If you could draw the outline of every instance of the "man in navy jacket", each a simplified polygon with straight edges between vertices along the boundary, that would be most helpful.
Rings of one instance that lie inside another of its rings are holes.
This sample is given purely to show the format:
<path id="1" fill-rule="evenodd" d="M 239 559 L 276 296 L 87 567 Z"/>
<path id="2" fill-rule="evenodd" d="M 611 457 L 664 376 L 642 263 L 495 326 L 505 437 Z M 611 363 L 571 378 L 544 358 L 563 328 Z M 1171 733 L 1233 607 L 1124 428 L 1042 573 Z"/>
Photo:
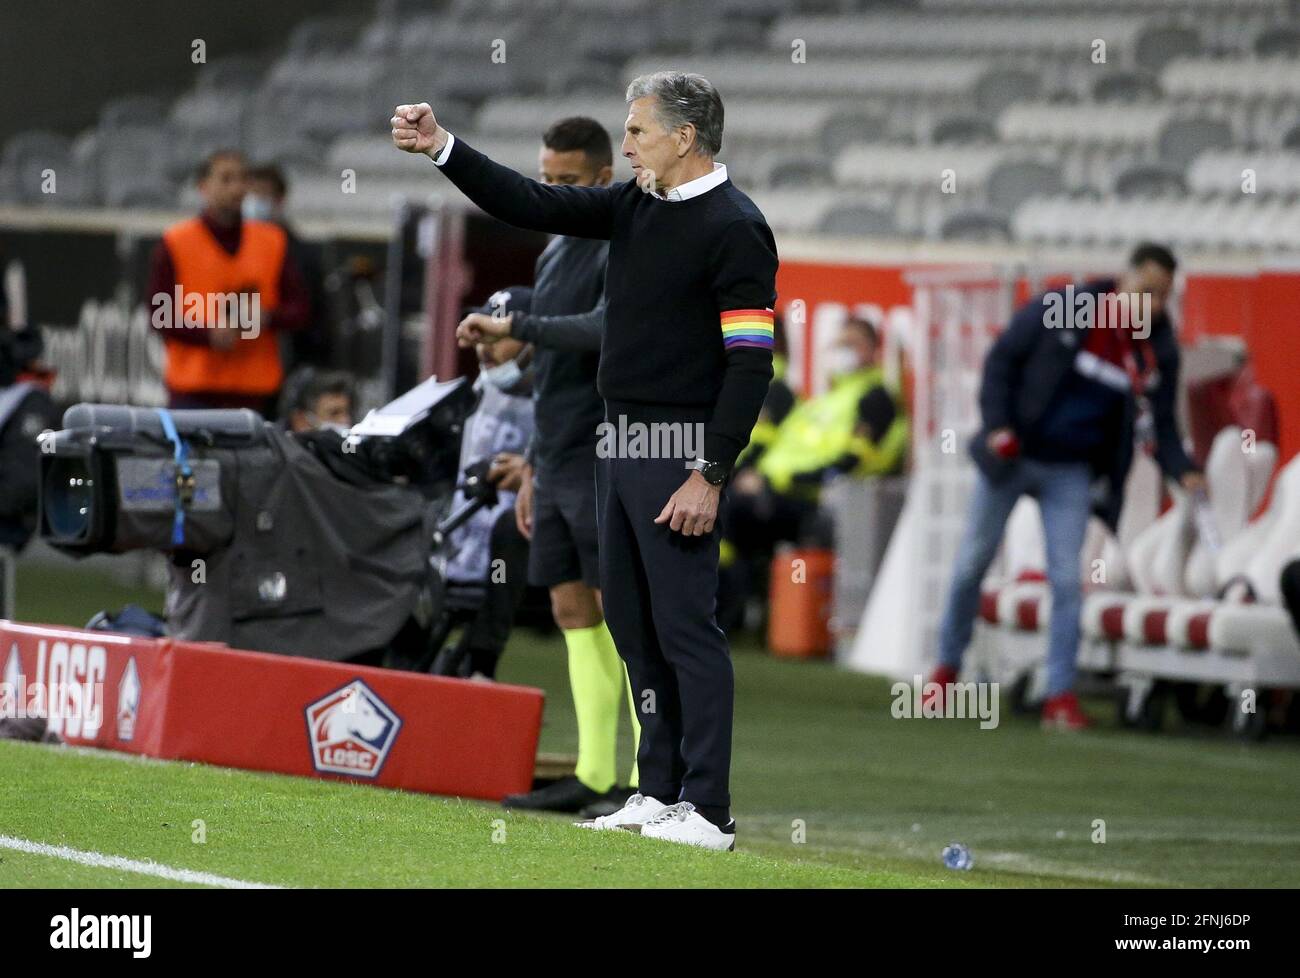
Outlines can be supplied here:
<path id="1" fill-rule="evenodd" d="M 1009 513 L 1023 494 L 1037 498 L 1042 515 L 1052 602 L 1044 725 L 1078 729 L 1088 725 L 1073 692 L 1082 598 L 1080 556 L 1090 515 L 1096 513 L 1113 531 L 1117 525 L 1135 441 L 1150 450 L 1164 474 L 1192 492 L 1204 490 L 1204 480 L 1184 451 L 1174 417 L 1180 352 L 1165 308 L 1177 262 L 1162 246 L 1144 243 L 1134 250 L 1120 279 L 1068 286 L 1036 296 L 1017 312 L 986 358 L 980 396 L 982 428 L 970 446 L 978 471 L 966 532 L 960 546 L 940 632 L 939 665 L 931 679 L 941 688 L 956 680 L 978 609 L 981 581 L 996 554 Z"/>

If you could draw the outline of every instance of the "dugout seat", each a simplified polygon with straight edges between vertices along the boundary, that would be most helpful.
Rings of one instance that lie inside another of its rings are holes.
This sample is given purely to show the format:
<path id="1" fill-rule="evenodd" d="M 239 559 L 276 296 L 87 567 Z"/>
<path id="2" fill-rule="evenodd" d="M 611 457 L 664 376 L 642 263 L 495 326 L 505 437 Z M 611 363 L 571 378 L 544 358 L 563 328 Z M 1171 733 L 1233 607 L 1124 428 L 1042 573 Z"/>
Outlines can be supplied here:
<path id="1" fill-rule="evenodd" d="M 1126 544 L 1094 524 L 1084 549 L 1084 569 L 1098 553 L 1106 572 L 1105 586 L 1086 590 L 1081 619 L 1080 670 L 1114 674 L 1132 692 L 1124 707 L 1127 720 L 1158 718 L 1158 711 L 1143 713 L 1149 698 L 1167 682 L 1225 687 L 1230 695 L 1245 688 L 1300 688 L 1300 639 L 1280 600 L 1279 579 L 1283 566 L 1300 555 L 1300 456 L 1278 473 L 1269 507 L 1254 522 L 1248 520 L 1264 496 L 1277 452 L 1272 444 L 1258 443 L 1254 452 L 1243 452 L 1240 428 L 1228 427 L 1217 435 L 1206 468 L 1213 522 L 1222 545 L 1216 554 L 1198 536 L 1198 523 L 1190 500 L 1182 490 L 1171 487 L 1172 506 L 1136 532 L 1131 520 L 1154 509 L 1151 499 L 1162 490 L 1154 463 L 1140 455 L 1129 485 L 1130 523 L 1120 528 Z M 1050 593 L 1041 573 L 1041 538 L 1035 504 L 1023 500 L 1009 520 L 1004 545 L 1001 582 L 984 586 L 975 647 L 980 667 L 1005 681 L 1017 675 L 1034 675 L 1041 668 L 1051 613 Z M 1254 735 L 1262 731 L 1262 722 L 1233 716 L 1234 728 Z"/>

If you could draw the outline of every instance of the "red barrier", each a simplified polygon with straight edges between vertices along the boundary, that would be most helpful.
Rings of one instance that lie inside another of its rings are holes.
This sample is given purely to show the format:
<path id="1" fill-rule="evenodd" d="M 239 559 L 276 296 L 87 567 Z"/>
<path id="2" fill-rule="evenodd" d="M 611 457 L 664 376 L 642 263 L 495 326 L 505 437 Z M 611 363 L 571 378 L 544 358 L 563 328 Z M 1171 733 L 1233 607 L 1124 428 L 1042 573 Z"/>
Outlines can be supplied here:
<path id="1" fill-rule="evenodd" d="M 374 783 L 386 787 L 493 800 L 531 788 L 544 699 L 540 690 L 230 649 L 220 644 L 147 639 L 0 620 L 0 660 L 3 664 L 0 710 L 48 715 L 49 728 L 69 743 L 255 770 Z"/>

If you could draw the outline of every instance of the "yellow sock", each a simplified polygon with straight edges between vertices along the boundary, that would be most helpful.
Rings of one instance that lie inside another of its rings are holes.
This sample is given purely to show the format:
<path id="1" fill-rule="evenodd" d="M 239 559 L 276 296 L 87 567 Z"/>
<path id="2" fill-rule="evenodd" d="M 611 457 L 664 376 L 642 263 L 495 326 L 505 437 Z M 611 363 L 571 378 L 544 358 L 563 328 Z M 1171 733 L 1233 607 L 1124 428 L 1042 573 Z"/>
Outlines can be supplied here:
<path id="1" fill-rule="evenodd" d="M 569 671 L 578 729 L 579 748 L 576 775 L 583 784 L 597 792 L 607 791 L 614 785 L 616 778 L 618 712 L 626 681 L 623 664 L 616 651 L 607 627 L 603 621 L 593 627 L 563 630 L 568 652 Z"/>

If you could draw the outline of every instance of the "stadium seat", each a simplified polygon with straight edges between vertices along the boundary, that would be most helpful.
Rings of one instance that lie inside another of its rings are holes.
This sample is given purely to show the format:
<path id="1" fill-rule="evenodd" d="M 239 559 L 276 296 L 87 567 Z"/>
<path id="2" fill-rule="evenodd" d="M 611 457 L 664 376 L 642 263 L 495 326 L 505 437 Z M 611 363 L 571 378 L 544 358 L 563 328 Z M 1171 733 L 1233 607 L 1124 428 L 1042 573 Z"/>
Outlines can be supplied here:
<path id="1" fill-rule="evenodd" d="M 833 208 L 823 215 L 817 228 L 821 233 L 834 236 L 871 237 L 888 237 L 897 235 L 898 230 L 890 211 L 886 209 L 863 204 L 852 203 Z"/>
<path id="2" fill-rule="evenodd" d="M 1062 180 L 1058 169 L 1055 165 L 1026 159 L 1000 161 L 988 175 L 987 196 L 989 206 L 998 212 L 1009 214 L 1025 201 L 1035 197 L 1052 196 L 1062 190 Z"/>
<path id="3" fill-rule="evenodd" d="M 853 109 L 844 108 L 832 110 L 826 114 L 819 128 L 819 140 L 821 148 L 827 156 L 833 157 L 849 144 L 863 138 L 864 134 L 882 134 L 888 131 L 889 123 L 881 114 L 873 112 L 864 105 Z"/>
<path id="4" fill-rule="evenodd" d="M 171 173 L 172 135 L 165 126 L 124 125 L 106 126 L 101 122 L 97 138 L 99 170 L 104 202 L 111 207 L 141 206 L 162 208 L 171 206 L 175 199 L 176 186 Z"/>
<path id="5" fill-rule="evenodd" d="M 1194 192 L 1212 194 L 1239 195 L 1247 189 L 1247 179 L 1253 182 L 1253 192 L 1263 196 L 1276 195 L 1292 196 L 1300 193 L 1300 151 L 1245 151 L 1238 149 L 1216 149 L 1203 152 L 1194 159 L 1187 171 L 1187 183 Z"/>
<path id="6" fill-rule="evenodd" d="M 1158 98 L 1161 94 L 1157 76 L 1152 71 L 1144 70 L 1121 70 L 1109 72 L 1098 77 L 1092 86 L 1091 95 L 1095 102 L 1116 102 L 1125 103 L 1139 100 Z"/>
<path id="7" fill-rule="evenodd" d="M 1288 58 L 1266 58 L 1243 57 L 1218 59 L 1202 58 L 1181 58 L 1166 65 L 1161 73 L 1161 88 L 1171 95 L 1228 96 L 1240 100 L 1255 98 L 1294 99 L 1300 94 L 1300 63 Z"/>
<path id="8" fill-rule="evenodd" d="M 1181 168 L 1170 164 L 1154 163 L 1130 163 L 1121 167 L 1115 175 L 1113 190 L 1118 197 L 1147 197 L 1167 195 L 1174 196 L 1185 193 L 1187 188 Z"/>
<path id="9" fill-rule="evenodd" d="M 930 141 L 935 144 L 952 144 L 991 143 L 996 141 L 997 135 L 992 119 L 984 116 L 965 114 L 943 116 L 933 123 L 930 133 Z"/>
<path id="10" fill-rule="evenodd" d="M 1135 63 L 1151 66 L 1157 70 L 1176 58 L 1193 56 L 1202 50 L 1202 40 L 1199 32 L 1191 26 L 1159 23 L 1154 23 L 1143 30 L 1135 40 L 1133 55 Z"/>
<path id="11" fill-rule="evenodd" d="M 946 241 L 960 241 L 986 243 L 1011 241 L 1011 232 L 1009 222 L 1003 214 L 985 209 L 968 209 L 951 214 L 942 220 L 939 230 L 939 237 Z"/>
<path id="12" fill-rule="evenodd" d="M 7 142 L 0 157 L 0 170 L 6 174 L 7 195 L 28 204 L 55 204 L 79 202 L 84 196 L 83 183 L 78 183 L 78 169 L 73 161 L 72 144 L 66 136 L 43 130 L 36 130 L 17 134 Z M 45 192 L 47 172 L 54 174 L 56 192 L 52 194 Z"/>
<path id="13" fill-rule="evenodd" d="M 1161 129 L 1157 142 L 1157 149 L 1161 160 L 1184 167 L 1204 151 L 1229 147 L 1233 141 L 1232 127 L 1224 121 L 1204 118 L 1189 117 L 1169 119 Z"/>
<path id="14" fill-rule="evenodd" d="M 1083 15 L 1037 11 L 1030 17 L 1004 14 L 964 15 L 939 19 L 917 12 L 864 13 L 821 15 L 798 15 L 780 18 L 771 29 L 768 42 L 773 49 L 788 49 L 791 38 L 803 38 L 813 50 L 874 56 L 932 54 L 1051 57 L 1084 48 L 1099 34 L 1096 18 Z M 1131 14 L 1106 18 L 1105 36 L 1119 54 L 1128 51 L 1144 25 L 1143 18 Z"/>
<path id="15" fill-rule="evenodd" d="M 109 129 L 126 126 L 156 126 L 167 114 L 167 101 L 160 96 L 127 96 L 114 99 L 105 104 L 99 115 L 100 128 Z"/>
<path id="16" fill-rule="evenodd" d="M 822 157 L 793 156 L 776 159 L 766 170 L 766 183 L 773 187 L 823 187 L 832 185 L 834 181 L 832 169 Z"/>
<path id="17" fill-rule="evenodd" d="M 976 82 L 974 90 L 974 100 L 977 107 L 984 112 L 996 114 L 1012 104 L 1036 97 L 1041 89 L 1041 80 L 1035 72 L 1017 69 L 995 68 L 982 73 Z"/>
<path id="18" fill-rule="evenodd" d="M 791 233 L 815 233 L 823 217 L 835 204 L 842 194 L 833 189 L 780 189 L 757 190 L 752 196 L 774 229 Z"/>
<path id="19" fill-rule="evenodd" d="M 868 143 L 860 142 L 846 147 L 833 161 L 833 172 L 837 183 L 843 186 L 891 187 L 900 186 L 923 186 L 937 191 L 942 187 L 946 174 L 950 170 L 958 193 L 964 193 L 967 189 L 981 193 L 990 175 L 1005 155 L 1005 150 L 995 146 L 973 146 L 953 147 L 921 146 L 893 143 Z"/>

